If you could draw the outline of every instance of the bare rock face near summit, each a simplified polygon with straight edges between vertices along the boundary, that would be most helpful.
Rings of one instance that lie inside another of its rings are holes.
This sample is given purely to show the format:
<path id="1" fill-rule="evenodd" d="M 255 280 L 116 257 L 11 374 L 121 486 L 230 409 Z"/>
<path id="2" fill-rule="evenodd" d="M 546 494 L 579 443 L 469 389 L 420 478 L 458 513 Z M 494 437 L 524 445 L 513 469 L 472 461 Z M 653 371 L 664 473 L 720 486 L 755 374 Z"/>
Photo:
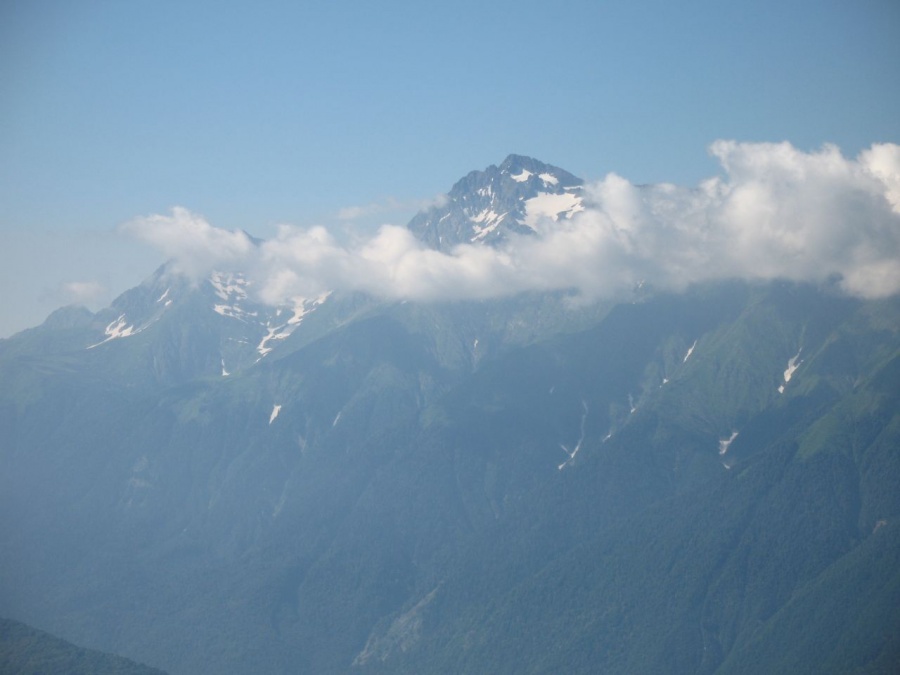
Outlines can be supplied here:
<path id="1" fill-rule="evenodd" d="M 409 223 L 408 228 L 430 246 L 446 252 L 461 244 L 481 243 L 494 244 L 503 241 L 510 233 L 531 234 L 540 218 L 569 218 L 583 209 L 582 180 L 561 169 L 524 156 L 511 155 L 498 167 L 493 165 L 482 171 L 473 171 L 456 183 L 448 194 L 446 203 L 418 214 Z"/>

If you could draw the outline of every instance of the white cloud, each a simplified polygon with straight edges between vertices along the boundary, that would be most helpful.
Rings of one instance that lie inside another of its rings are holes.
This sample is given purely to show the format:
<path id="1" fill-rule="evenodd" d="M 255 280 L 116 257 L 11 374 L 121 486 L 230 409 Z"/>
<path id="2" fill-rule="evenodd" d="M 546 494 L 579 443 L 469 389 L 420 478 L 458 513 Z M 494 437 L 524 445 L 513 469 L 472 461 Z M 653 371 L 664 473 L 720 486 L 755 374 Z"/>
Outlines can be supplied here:
<path id="1" fill-rule="evenodd" d="M 667 184 L 637 186 L 614 174 L 586 187 L 587 207 L 570 220 L 537 222 L 538 235 L 512 237 L 498 248 L 465 244 L 446 254 L 427 248 L 404 228 L 385 224 L 374 234 L 349 244 L 339 243 L 324 227 L 300 228 L 283 225 L 275 238 L 255 247 L 243 233 L 221 230 L 181 208 L 169 215 L 136 220 L 125 228 L 175 258 L 181 272 L 199 275 L 215 267 L 241 266 L 249 272 L 262 299 L 275 305 L 294 296 L 314 297 L 328 290 L 359 290 L 395 299 L 484 299 L 530 290 L 570 289 L 586 297 L 613 297 L 644 281 L 665 289 L 679 290 L 695 282 L 724 278 L 775 279 L 822 282 L 838 277 L 845 292 L 864 297 L 880 297 L 900 292 L 900 146 L 876 145 L 848 160 L 832 145 L 808 154 L 788 144 L 759 144 L 716 141 L 710 148 L 724 172 L 690 189 Z"/>
<path id="2" fill-rule="evenodd" d="M 173 261 L 174 271 L 194 279 L 200 278 L 215 269 L 229 268 L 236 264 L 241 265 L 250 255 L 255 245 L 244 232 L 226 230 L 212 226 L 200 216 L 182 207 L 174 207 L 170 216 L 154 215 L 135 219 L 123 225 L 122 230 L 156 247 Z"/>
<path id="3" fill-rule="evenodd" d="M 900 165 L 900 145 L 892 144 L 877 144 L 860 154 L 860 163 L 867 171 L 884 185 L 885 196 L 895 211 L 900 211 Z"/>

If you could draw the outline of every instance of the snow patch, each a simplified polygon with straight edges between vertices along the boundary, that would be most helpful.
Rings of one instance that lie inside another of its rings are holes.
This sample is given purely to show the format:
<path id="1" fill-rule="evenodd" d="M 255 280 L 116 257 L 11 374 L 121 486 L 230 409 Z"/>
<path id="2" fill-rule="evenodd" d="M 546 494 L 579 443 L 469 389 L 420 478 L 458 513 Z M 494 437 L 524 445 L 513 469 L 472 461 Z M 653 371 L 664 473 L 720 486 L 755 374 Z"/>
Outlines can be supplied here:
<path id="1" fill-rule="evenodd" d="M 546 184 L 554 185 L 558 185 L 559 181 L 554 175 L 547 173 L 539 173 L 539 178 Z"/>
<path id="2" fill-rule="evenodd" d="M 217 304 L 212 308 L 215 312 L 223 316 L 240 320 L 246 322 L 248 317 L 252 317 L 256 316 L 256 312 L 249 313 L 244 311 L 242 308 L 236 305 L 229 305 Z"/>
<path id="3" fill-rule="evenodd" d="M 257 346 L 257 350 L 261 356 L 265 356 L 273 350 L 273 347 L 267 346 L 270 341 L 277 340 L 282 340 L 287 338 L 292 331 L 288 329 L 288 324 L 271 327 L 267 326 L 268 331 Z"/>
<path id="4" fill-rule="evenodd" d="M 488 222 L 486 223 L 491 223 L 499 218 L 502 218 L 504 214 L 500 215 L 495 212 L 491 209 L 483 209 L 479 214 L 475 216 L 470 218 L 470 221 L 477 223 Z"/>
<path id="5" fill-rule="evenodd" d="M 796 355 L 790 359 L 786 368 L 783 374 L 785 382 L 789 382 L 802 361 L 798 363 L 800 352 L 798 351 L 797 355 Z"/>
<path id="6" fill-rule="evenodd" d="M 326 301 L 330 294 L 330 291 L 322 294 L 316 298 L 311 300 L 300 298 L 295 298 L 292 317 L 288 320 L 287 324 L 293 326 L 299 325 L 302 321 L 304 317 Z"/>
<path id="7" fill-rule="evenodd" d="M 269 425 L 271 425 L 278 416 L 282 407 L 283 406 L 279 404 L 275 404 L 269 418 Z"/>
<path id="8" fill-rule="evenodd" d="M 525 169 L 522 169 L 522 172 L 519 174 L 510 176 L 514 181 L 519 182 L 523 182 L 527 181 L 530 176 L 534 174 Z"/>
<path id="9" fill-rule="evenodd" d="M 545 193 L 539 193 L 538 195 L 525 201 L 525 213 L 524 224 L 535 230 L 541 220 L 548 218 L 555 222 L 561 217 L 569 219 L 579 212 L 584 211 L 584 207 L 580 196 L 568 193 L 561 194 Z"/>
<path id="10" fill-rule="evenodd" d="M 719 455 L 725 455 L 733 441 L 735 440 L 738 435 L 739 431 L 733 431 L 729 438 L 725 439 L 720 439 L 718 443 L 719 445 Z"/>
<path id="11" fill-rule="evenodd" d="M 273 347 L 268 344 L 275 340 L 283 340 L 290 336 L 302 322 L 305 317 L 323 303 L 331 293 L 327 292 L 314 299 L 294 298 L 294 304 L 291 318 L 285 323 L 274 326 L 267 324 L 267 333 L 257 346 L 257 352 L 263 357 L 272 351 Z"/>
<path id="12" fill-rule="evenodd" d="M 165 292 L 157 299 L 157 303 L 161 302 L 166 299 L 170 291 L 171 290 L 167 288 Z"/>
<path id="13" fill-rule="evenodd" d="M 496 229 L 504 219 L 508 212 L 498 214 L 490 209 L 485 209 L 477 215 L 470 218 L 470 221 L 477 224 L 473 228 L 475 235 L 469 240 L 473 242 L 485 238 L 488 234 Z"/>
<path id="14" fill-rule="evenodd" d="M 230 375 L 229 371 L 227 371 L 225 365 L 224 358 L 222 358 L 221 361 L 221 374 L 224 378 Z"/>
<path id="15" fill-rule="evenodd" d="M 794 373 L 804 361 L 798 360 L 802 351 L 802 347 L 795 356 L 789 359 L 787 366 L 783 373 L 783 384 L 778 387 L 778 393 L 783 394 L 785 389 L 785 385 L 790 381 Z"/>
<path id="16" fill-rule="evenodd" d="M 213 272 L 210 276 L 208 281 L 213 287 L 217 295 L 223 300 L 227 301 L 233 299 L 246 299 L 247 295 L 246 288 L 250 283 L 239 274 L 231 273 Z"/>
<path id="17" fill-rule="evenodd" d="M 585 424 L 588 411 L 588 407 L 586 401 L 582 400 L 582 404 L 583 412 L 580 424 L 580 436 L 574 448 L 570 451 L 566 445 L 560 444 L 561 449 L 568 455 L 568 459 L 562 463 L 558 465 L 558 470 L 561 470 L 573 462 L 576 456 L 582 447 L 585 435 Z"/>
<path id="18" fill-rule="evenodd" d="M 341 417 L 342 413 L 343 412 L 339 411 L 334 419 L 332 424 L 332 428 L 336 427 Z"/>
<path id="19" fill-rule="evenodd" d="M 134 334 L 134 325 L 127 325 L 127 321 L 125 315 L 123 314 L 118 317 L 118 319 L 108 325 L 105 330 L 105 334 L 108 336 L 108 340 L 126 337 L 130 336 Z"/>
<path id="20" fill-rule="evenodd" d="M 683 358 L 683 363 L 687 362 L 687 361 L 691 356 L 697 344 L 697 340 L 694 341 L 694 342 L 688 350 Z"/>
<path id="21" fill-rule="evenodd" d="M 136 330 L 134 325 L 129 325 L 125 314 L 121 314 L 118 318 L 106 326 L 104 333 L 107 337 L 100 342 L 88 347 L 90 349 L 115 339 L 128 337 L 137 334 L 141 330 Z"/>
<path id="22" fill-rule="evenodd" d="M 208 279 L 208 283 L 212 286 L 217 296 L 223 303 L 214 305 L 213 310 L 223 316 L 247 322 L 251 317 L 257 317 L 257 312 L 247 312 L 240 306 L 239 301 L 246 300 L 248 296 L 247 289 L 251 284 L 241 274 L 233 273 L 213 272 Z"/>

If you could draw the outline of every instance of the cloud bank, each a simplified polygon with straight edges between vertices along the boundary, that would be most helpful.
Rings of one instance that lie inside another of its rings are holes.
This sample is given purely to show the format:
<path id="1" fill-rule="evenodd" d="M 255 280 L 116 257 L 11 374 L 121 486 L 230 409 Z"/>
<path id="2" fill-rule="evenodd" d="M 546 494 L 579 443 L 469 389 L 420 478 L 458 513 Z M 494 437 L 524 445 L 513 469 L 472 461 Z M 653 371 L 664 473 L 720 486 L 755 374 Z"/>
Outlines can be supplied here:
<path id="1" fill-rule="evenodd" d="M 130 222 L 123 229 L 153 245 L 173 259 L 176 271 L 197 278 L 215 269 L 242 269 L 249 275 L 261 299 L 276 305 L 295 297 L 313 297 L 330 290 L 363 291 L 387 298 L 429 300 L 496 298 L 525 291 L 568 290 L 586 298 L 610 298 L 626 293 L 643 281 L 661 289 L 680 290 L 696 282 L 736 278 L 751 280 L 783 279 L 816 283 L 835 282 L 848 294 L 870 299 L 900 293 L 900 145 L 876 144 L 853 159 L 844 158 L 836 146 L 827 145 L 817 152 L 803 152 L 788 144 L 714 142 L 709 150 L 722 166 L 722 174 L 689 188 L 666 184 L 638 186 L 613 173 L 585 187 L 586 209 L 569 220 L 538 222 L 535 236 L 513 236 L 497 248 L 463 244 L 448 254 L 429 249 L 403 227 L 384 225 L 373 235 L 346 244 L 338 242 L 325 228 L 281 226 L 276 237 L 256 246 L 244 233 L 218 229 L 184 208 Z"/>
<path id="2" fill-rule="evenodd" d="M 174 207 L 170 216 L 156 215 L 138 218 L 123 225 L 121 230 L 156 247 L 172 261 L 173 271 L 191 278 L 199 278 L 220 267 L 230 268 L 244 264 L 254 254 L 254 245 L 246 233 L 218 228 L 213 226 L 200 216 L 182 207 Z"/>

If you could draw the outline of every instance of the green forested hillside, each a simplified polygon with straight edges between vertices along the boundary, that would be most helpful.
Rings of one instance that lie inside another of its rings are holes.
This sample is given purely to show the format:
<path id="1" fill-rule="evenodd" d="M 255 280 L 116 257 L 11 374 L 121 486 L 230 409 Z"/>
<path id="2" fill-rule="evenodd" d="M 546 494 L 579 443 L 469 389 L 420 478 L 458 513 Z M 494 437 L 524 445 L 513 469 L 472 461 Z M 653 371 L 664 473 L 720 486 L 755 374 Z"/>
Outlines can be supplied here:
<path id="1" fill-rule="evenodd" d="M 163 675 L 163 671 L 148 667 L 118 656 L 97 651 L 85 649 L 16 621 L 0 618 L 0 672 L 12 675 Z"/>
<path id="2" fill-rule="evenodd" d="M 491 304 L 365 304 L 356 299 L 286 338 L 279 351 L 228 376 L 203 372 L 181 340 L 157 341 L 175 330 L 163 327 L 91 349 L 30 349 L 24 341 L 0 350 L 0 372 L 11 385 L 0 390 L 0 607 L 10 616 L 39 617 L 43 627 L 177 673 L 597 673 L 890 672 L 898 663 L 900 512 L 900 307 L 897 300 L 864 303 L 800 284 L 729 284 L 694 288 L 681 295 L 647 293 L 615 308 L 568 306 L 552 295 Z"/>

